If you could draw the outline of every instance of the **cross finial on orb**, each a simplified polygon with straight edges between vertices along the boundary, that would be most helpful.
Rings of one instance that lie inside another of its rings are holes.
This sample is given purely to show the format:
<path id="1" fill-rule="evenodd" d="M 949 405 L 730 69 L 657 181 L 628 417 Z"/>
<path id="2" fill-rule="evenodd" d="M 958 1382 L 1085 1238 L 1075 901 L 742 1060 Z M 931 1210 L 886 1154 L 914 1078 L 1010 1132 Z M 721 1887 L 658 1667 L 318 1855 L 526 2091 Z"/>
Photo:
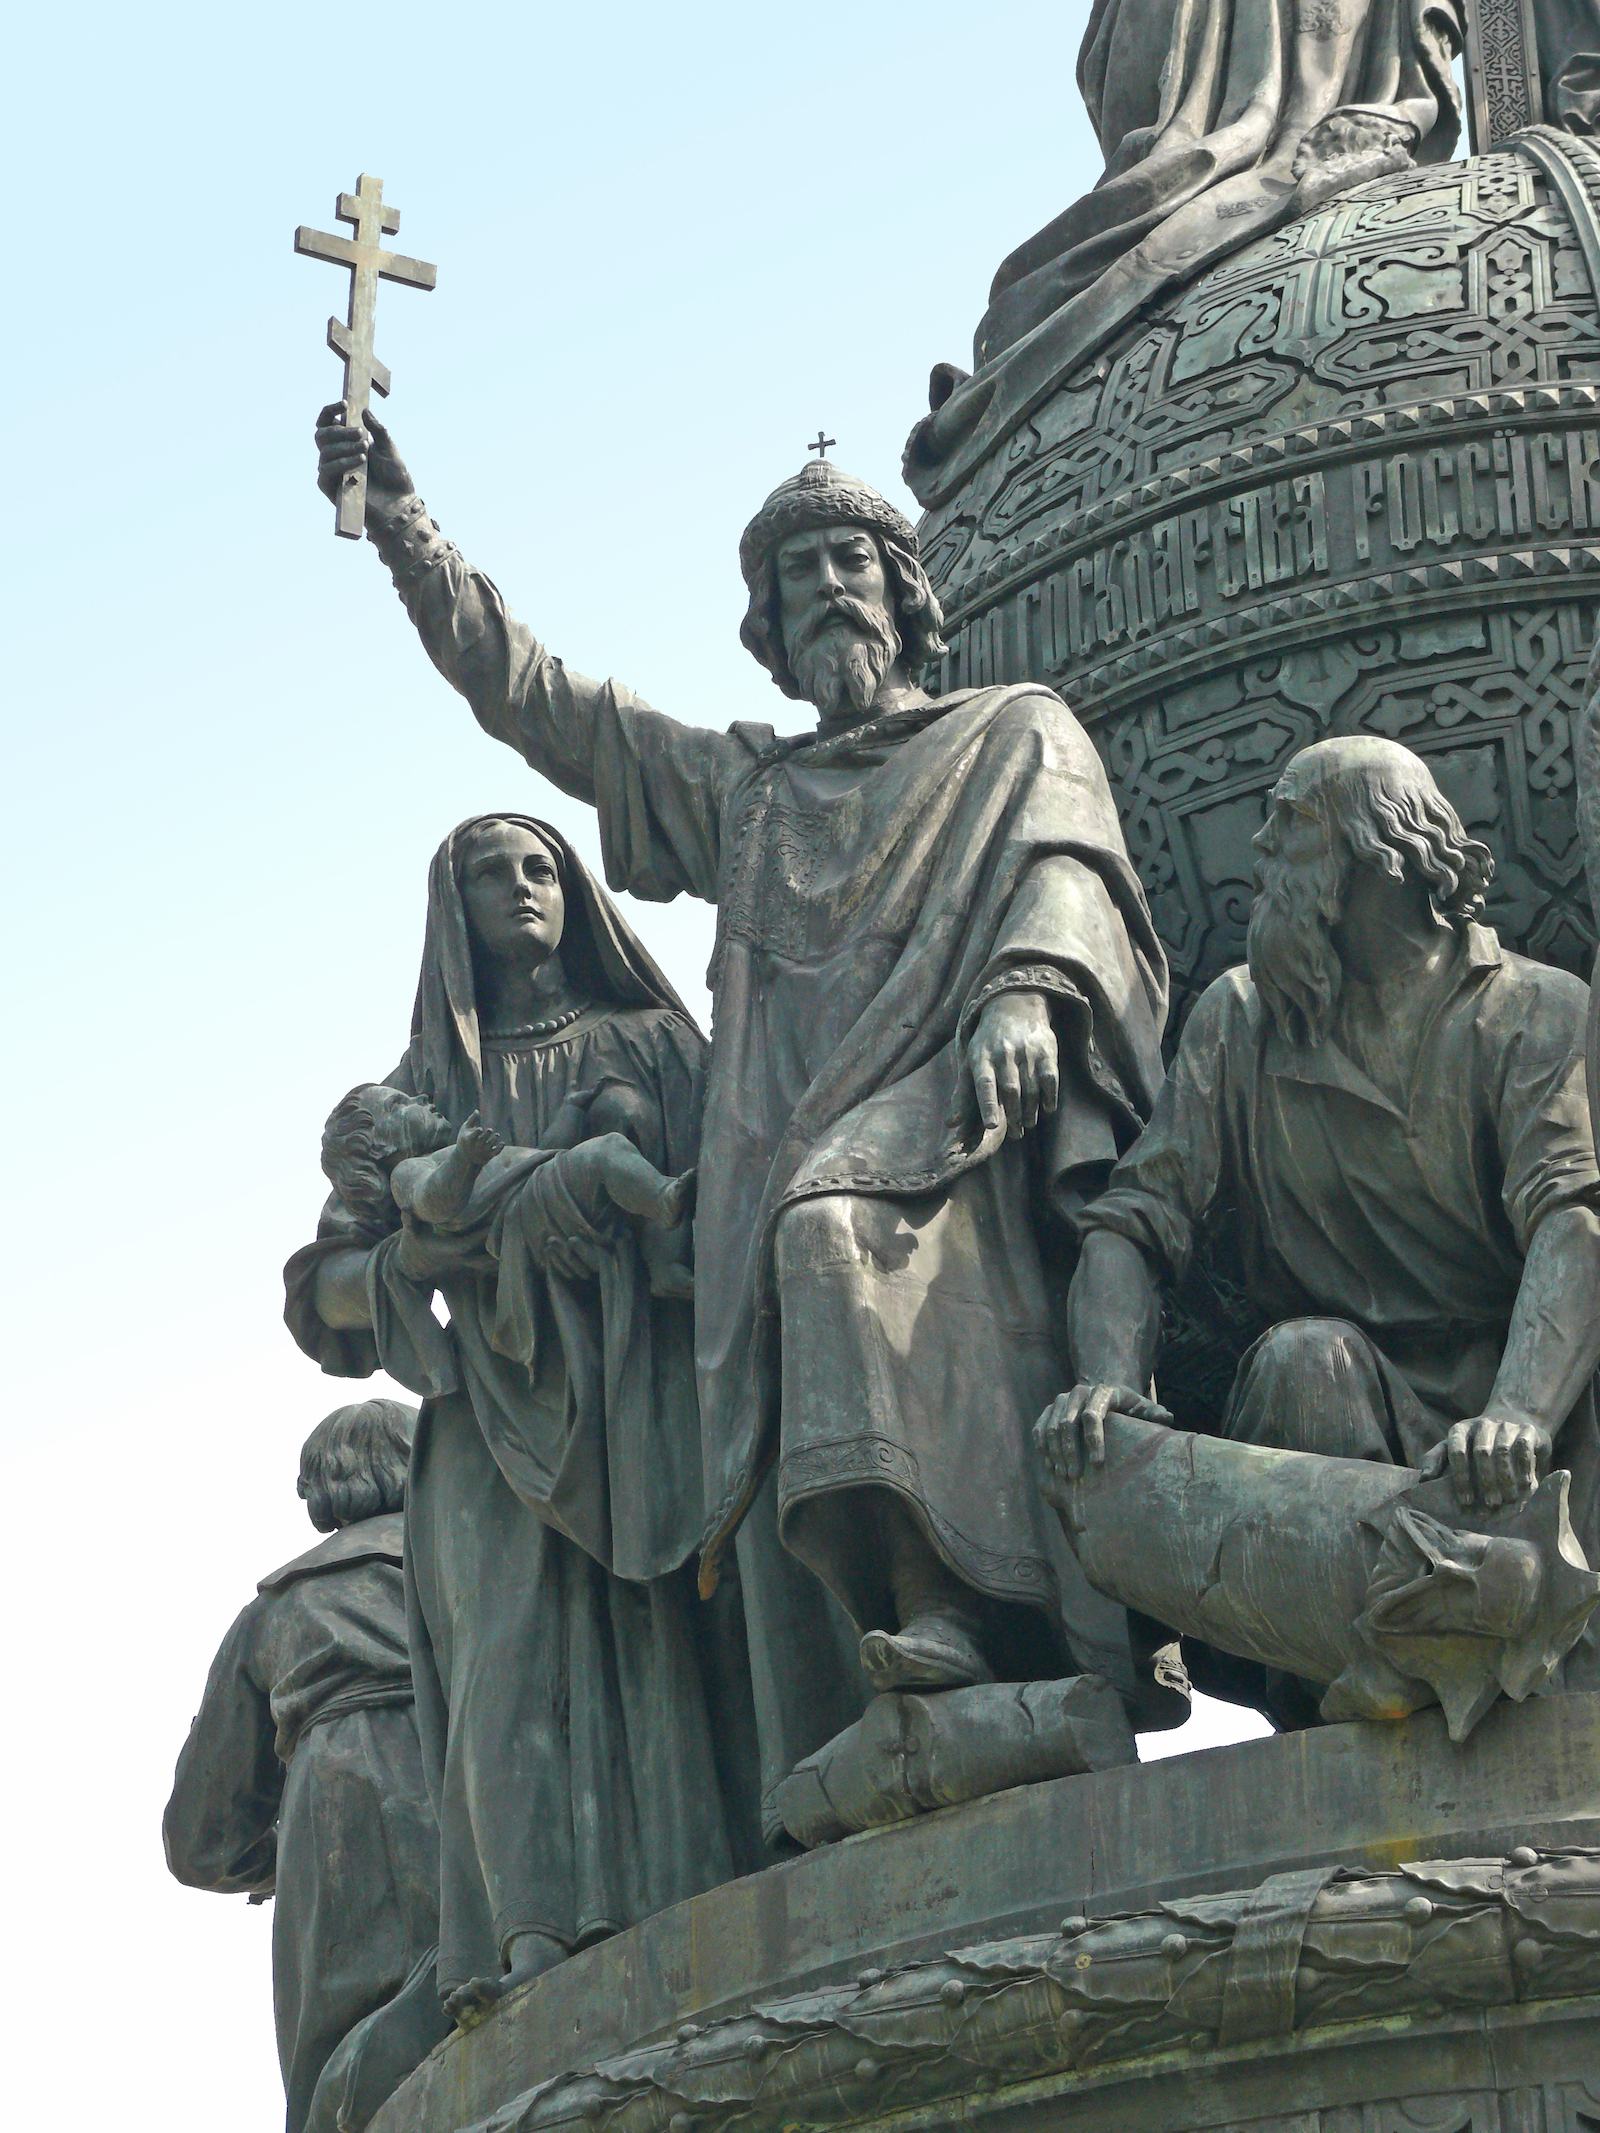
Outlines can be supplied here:
<path id="1" fill-rule="evenodd" d="M 819 463 L 825 461 L 827 449 L 836 445 L 837 440 L 826 436 L 823 430 L 819 427 L 817 439 L 807 445 L 807 450 L 817 452 L 819 456 Z"/>

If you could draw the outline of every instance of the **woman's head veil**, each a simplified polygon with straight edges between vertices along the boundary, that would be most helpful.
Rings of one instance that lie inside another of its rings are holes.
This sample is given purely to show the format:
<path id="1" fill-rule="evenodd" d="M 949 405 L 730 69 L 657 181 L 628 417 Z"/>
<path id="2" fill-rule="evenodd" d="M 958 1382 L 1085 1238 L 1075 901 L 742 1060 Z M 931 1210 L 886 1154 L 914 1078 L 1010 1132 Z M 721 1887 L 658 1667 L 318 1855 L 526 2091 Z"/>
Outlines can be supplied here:
<path id="1" fill-rule="evenodd" d="M 457 870 L 468 833 L 484 823 L 503 822 L 524 827 L 548 845 L 561 873 L 566 910 L 561 959 L 575 993 L 600 1005 L 670 1008 L 693 1026 L 692 1018 L 659 967 L 562 834 L 544 821 L 521 814 L 500 812 L 471 818 L 457 826 L 437 849 L 430 866 L 425 940 L 407 1061 L 407 1079 L 457 1123 L 482 1104 L 481 1051 L 470 936 Z"/>

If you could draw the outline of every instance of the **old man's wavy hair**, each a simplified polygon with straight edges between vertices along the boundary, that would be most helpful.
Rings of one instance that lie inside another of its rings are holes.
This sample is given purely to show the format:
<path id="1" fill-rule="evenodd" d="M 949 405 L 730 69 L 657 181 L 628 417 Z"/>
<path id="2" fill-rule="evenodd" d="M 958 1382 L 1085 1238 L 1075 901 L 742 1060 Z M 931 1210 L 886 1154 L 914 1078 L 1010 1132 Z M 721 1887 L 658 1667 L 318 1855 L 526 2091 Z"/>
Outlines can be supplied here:
<path id="1" fill-rule="evenodd" d="M 1371 865 L 1398 881 L 1409 871 L 1426 884 L 1436 918 L 1456 930 L 1481 917 L 1496 866 L 1488 845 L 1470 836 L 1422 758 L 1399 744 L 1366 734 L 1315 743 L 1293 759 L 1281 782 L 1293 804 L 1326 819 L 1342 838 L 1354 863 Z"/>
<path id="2" fill-rule="evenodd" d="M 297 1490 L 315 1527 L 323 1533 L 404 1508 L 411 1443 L 418 1410 L 400 1402 L 375 1399 L 337 1409 L 318 1424 L 303 1445 Z"/>
<path id="3" fill-rule="evenodd" d="M 893 614 L 905 661 L 912 672 L 945 654 L 942 611 L 920 559 L 915 529 L 895 507 L 864 482 L 828 462 L 812 462 L 774 491 L 745 531 L 740 544 L 740 564 L 750 597 L 740 629 L 741 640 L 786 696 L 800 701 L 804 694 L 790 666 L 783 638 L 775 557 L 778 546 L 793 534 L 832 525 L 857 525 L 872 535 L 883 559 Z"/>

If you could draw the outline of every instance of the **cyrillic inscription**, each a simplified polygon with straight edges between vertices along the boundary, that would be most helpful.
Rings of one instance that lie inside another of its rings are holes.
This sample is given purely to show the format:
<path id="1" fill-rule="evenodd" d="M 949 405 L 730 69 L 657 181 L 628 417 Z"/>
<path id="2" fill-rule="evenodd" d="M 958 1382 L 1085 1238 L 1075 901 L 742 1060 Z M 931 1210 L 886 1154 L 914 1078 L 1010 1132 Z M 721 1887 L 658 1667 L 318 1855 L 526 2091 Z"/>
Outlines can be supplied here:
<path id="1" fill-rule="evenodd" d="M 960 630 L 946 685 L 970 686 L 1065 673 L 1203 616 L 1213 617 L 1307 582 L 1372 574 L 1463 551 L 1589 532 L 1600 526 L 1600 442 L 1591 431 L 1500 432 L 1488 437 L 1414 447 L 1349 464 L 1284 476 L 1231 497 L 1198 504 L 1101 544 L 1024 587 Z"/>

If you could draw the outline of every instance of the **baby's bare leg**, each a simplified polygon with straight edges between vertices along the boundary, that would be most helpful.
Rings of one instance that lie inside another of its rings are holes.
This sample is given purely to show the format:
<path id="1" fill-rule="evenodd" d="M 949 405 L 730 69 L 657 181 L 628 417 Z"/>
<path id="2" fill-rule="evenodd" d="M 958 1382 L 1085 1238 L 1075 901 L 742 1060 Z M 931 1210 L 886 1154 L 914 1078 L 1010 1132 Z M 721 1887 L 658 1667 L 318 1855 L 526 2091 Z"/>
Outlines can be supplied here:
<path id="1" fill-rule="evenodd" d="M 565 1157 L 578 1188 L 601 1193 L 616 1206 L 660 1228 L 673 1229 L 684 1217 L 694 1188 L 695 1174 L 692 1170 L 678 1177 L 666 1177 L 621 1134 L 607 1133 L 580 1144 Z"/>

